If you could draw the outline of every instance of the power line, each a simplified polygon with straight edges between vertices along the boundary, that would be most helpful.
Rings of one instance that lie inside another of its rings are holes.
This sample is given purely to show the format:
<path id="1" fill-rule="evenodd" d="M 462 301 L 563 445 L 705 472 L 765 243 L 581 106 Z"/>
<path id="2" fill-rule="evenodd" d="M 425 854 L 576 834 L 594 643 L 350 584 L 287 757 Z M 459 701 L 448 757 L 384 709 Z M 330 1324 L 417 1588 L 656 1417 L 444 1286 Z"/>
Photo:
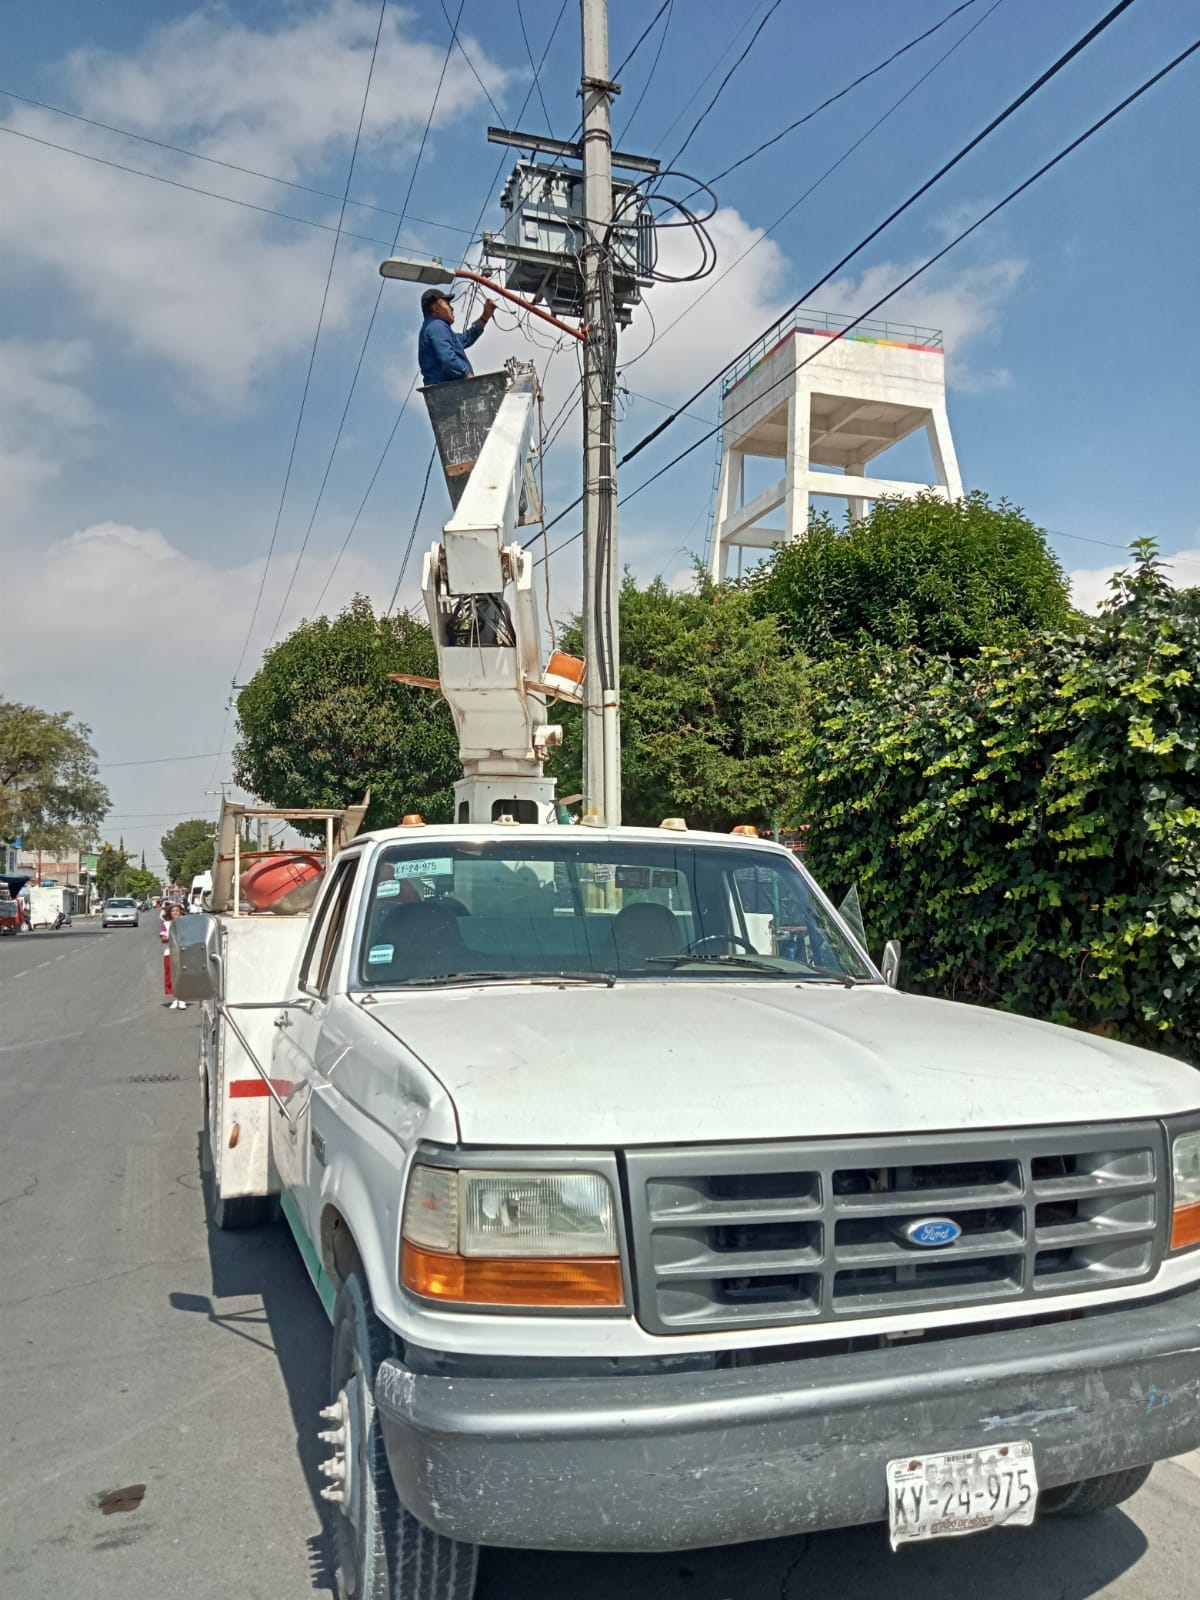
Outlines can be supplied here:
<path id="1" fill-rule="evenodd" d="M 447 24 L 451 27 L 452 40 L 475 79 L 498 121 L 502 119 L 502 114 L 460 38 L 456 21 L 452 21 L 445 0 L 438 0 Z"/>
<path id="2" fill-rule="evenodd" d="M 703 123 L 715 107 L 722 93 L 738 69 L 746 59 L 763 30 L 783 0 L 773 0 L 771 6 L 759 22 L 750 39 L 740 54 L 730 66 L 708 104 L 695 122 L 681 145 L 670 160 L 665 163 L 666 169 L 673 169 Z"/>
<path id="3" fill-rule="evenodd" d="M 614 81 L 634 55 L 660 17 L 666 12 L 666 18 L 648 74 L 637 99 L 617 138 L 623 144 L 627 137 L 630 129 L 639 112 L 656 73 L 672 20 L 674 0 L 663 0 L 654 16 L 632 49 L 613 75 Z"/>
<path id="4" fill-rule="evenodd" d="M 826 283 L 859 254 L 998 128 L 1133 4 L 1135 0 L 1119 0 L 1117 4 L 1061 55 L 977 134 L 898 206 L 788 307 L 772 326 L 779 325 L 809 300 Z M 677 412 L 666 418 L 622 457 L 619 465 L 624 465 L 671 426 L 677 417 Z M 723 373 L 758 343 L 755 339 L 682 403 L 678 410 L 684 410 L 702 396 Z"/>
<path id="5" fill-rule="evenodd" d="M 753 9 L 749 15 L 741 20 L 727 44 L 722 47 L 717 59 L 686 101 L 654 146 L 656 150 L 663 147 L 674 130 L 697 99 L 747 28 L 751 26 L 753 18 Z"/>
<path id="6" fill-rule="evenodd" d="M 220 201 L 244 209 L 336 234 L 343 238 L 381 245 L 386 241 L 346 230 L 334 225 L 324 223 L 218 193 L 164 175 L 151 172 L 55 142 L 29 133 L 6 124 L 0 124 L 0 132 L 63 153 L 70 154 L 84 160 L 132 175 L 139 176 L 193 194 Z"/>
<path id="7" fill-rule="evenodd" d="M 385 616 L 390 616 L 395 606 L 413 548 L 428 489 L 437 452 L 436 444 L 431 451 L 417 508 L 392 595 Z"/>
<path id="8" fill-rule="evenodd" d="M 355 163 L 388 0 L 381 0 L 380 12 L 345 185 L 338 234 L 335 238 L 331 254 L 288 458 L 283 484 L 262 575 L 250 621 L 232 679 L 235 683 L 241 670 L 258 615 L 277 538 L 306 406 L 340 238 L 340 227 L 344 214 Z"/>
<path id="9" fill-rule="evenodd" d="M 100 762 L 101 771 L 127 767 L 175 763 L 195 760 L 206 759 L 221 755 L 223 751 L 203 752 L 194 754 L 170 756 L 113 762 Z"/>
<path id="10" fill-rule="evenodd" d="M 884 60 L 861 74 L 845 86 L 749 152 L 728 166 L 709 180 L 712 185 L 744 165 L 831 106 L 921 43 L 935 34 L 956 17 L 976 4 L 979 0 L 964 0 L 933 25 L 894 51 Z"/>
<path id="11" fill-rule="evenodd" d="M 523 14 L 521 0 L 515 0 L 516 11 L 520 30 L 525 47 L 530 66 L 533 71 L 533 82 L 546 126 L 550 136 L 554 137 L 552 122 L 546 104 L 540 80 L 539 69 L 535 63 Z"/>
<path id="12" fill-rule="evenodd" d="M 315 502 L 287 587 L 271 632 L 272 639 L 276 636 L 302 563 L 329 478 L 381 303 L 385 280 L 381 278 L 378 283 L 376 297 L 363 339 L 352 378 Z M 452 24 L 452 37 L 445 54 L 423 133 L 410 176 L 392 247 L 394 251 L 406 209 L 415 185 L 453 50 L 466 0 L 460 0 L 457 16 Z"/>
<path id="13" fill-rule="evenodd" d="M 417 381 L 415 375 L 393 424 L 371 476 L 367 488 L 322 591 L 322 598 L 343 556 L 389 453 Z M 490 182 L 471 233 L 472 240 L 477 236 L 493 190 L 507 160 L 503 156 Z M 537 68 L 534 79 L 543 68 L 569 1 L 562 0 Z M 519 123 L 533 95 L 532 84 L 514 119 Z"/>
<path id="14" fill-rule="evenodd" d="M 342 198 L 334 192 L 324 190 L 273 174 L 203 154 L 197 151 L 89 117 L 0 86 L 0 95 L 41 110 L 175 154 L 322 198 L 338 201 Z M 465 235 L 469 230 L 456 225 L 410 215 L 412 223 Z M 351 198 L 347 204 L 385 216 L 394 217 L 400 215 L 394 210 Z M 110 162 L 104 162 L 130 173 L 166 182 L 173 181 L 156 174 Z M 248 204 L 218 193 L 198 188 L 195 192 L 233 204 Z M 103 159 L 65 146 L 50 144 L 51 148 L 99 161 Z M 314 226 L 327 226 L 280 212 L 267 213 Z M 21 130 L 3 128 L 33 140 L 33 135 L 21 134 Z M 364 237 L 344 232 L 344 237 L 359 238 Z M 366 242 L 382 243 L 386 241 L 370 239 Z M 480 85 L 487 96 L 487 89 L 480 80 Z M 496 108 L 489 95 L 489 104 Z"/>
<path id="15" fill-rule="evenodd" d="M 851 321 L 832 338 L 841 339 L 880 309 L 889 301 L 1098 132 L 1192 55 L 1200 49 L 1200 38 L 1185 49 L 979 217 L 942 248 Z M 747 406 L 710 428 L 683 451 L 652 474 L 624 497 L 626 501 L 633 498 L 722 430 L 726 423 L 735 420 Z M 753 402 L 756 406 L 763 396 L 784 383 L 790 383 L 795 372 L 825 353 L 826 346 L 799 362 L 793 370 L 759 393 Z M 581 531 L 559 544 L 551 554 L 557 553 L 582 537 Z"/>
<path id="16" fill-rule="evenodd" d="M 657 330 L 646 348 L 622 364 L 624 371 L 641 360 L 676 327 L 696 310 L 700 303 L 746 259 L 748 255 L 773 234 L 830 177 L 936 72 L 999 7 L 1005 0 L 993 0 L 992 4 L 939 56 L 920 75 L 862 134 L 728 264 L 722 272 L 713 277 L 676 317 L 662 329 Z"/>

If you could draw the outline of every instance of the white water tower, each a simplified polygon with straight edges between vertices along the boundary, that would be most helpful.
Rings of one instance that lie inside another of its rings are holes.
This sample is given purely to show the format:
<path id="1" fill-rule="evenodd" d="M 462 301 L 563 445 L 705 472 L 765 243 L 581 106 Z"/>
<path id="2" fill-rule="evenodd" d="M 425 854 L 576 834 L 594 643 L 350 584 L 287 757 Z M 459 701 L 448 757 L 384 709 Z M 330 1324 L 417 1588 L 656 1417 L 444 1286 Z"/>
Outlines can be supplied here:
<path id="1" fill-rule="evenodd" d="M 807 530 L 811 495 L 845 498 L 854 517 L 865 517 L 869 501 L 884 497 L 912 497 L 927 491 L 955 500 L 963 493 L 945 402 L 944 348 L 939 331 L 892 323 L 865 322 L 840 338 L 850 319 L 802 310 L 767 333 L 726 375 L 722 403 L 722 461 L 709 554 L 710 572 L 720 582 L 728 575 L 730 551 L 748 549 L 762 551 L 803 538 Z M 931 481 L 919 483 L 868 476 L 869 463 L 878 455 L 924 427 L 932 456 Z M 754 456 L 784 461 L 784 476 L 768 489 L 745 499 L 746 461 Z M 782 506 L 783 526 L 764 524 Z"/>

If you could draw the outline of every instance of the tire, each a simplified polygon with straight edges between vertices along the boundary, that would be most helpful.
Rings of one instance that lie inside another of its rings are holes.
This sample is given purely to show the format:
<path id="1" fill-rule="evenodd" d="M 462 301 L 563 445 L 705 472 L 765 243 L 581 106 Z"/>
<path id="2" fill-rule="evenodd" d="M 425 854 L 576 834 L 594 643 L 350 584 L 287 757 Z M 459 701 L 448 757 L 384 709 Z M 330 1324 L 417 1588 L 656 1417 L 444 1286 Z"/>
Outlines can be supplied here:
<path id="1" fill-rule="evenodd" d="M 1048 1515 L 1081 1517 L 1092 1515 L 1117 1506 L 1128 1500 L 1142 1488 L 1150 1476 L 1153 1464 L 1083 1480 L 1043 1492 L 1040 1509 Z"/>
<path id="2" fill-rule="evenodd" d="M 213 1225 L 220 1231 L 238 1231 L 260 1226 L 272 1220 L 274 1216 L 274 1199 L 269 1196 L 223 1197 L 220 1192 L 219 1176 L 214 1154 L 211 1135 L 211 1114 L 207 1080 L 205 1079 L 203 1092 L 204 1126 L 202 1137 L 202 1179 L 208 1215 Z"/>
<path id="3" fill-rule="evenodd" d="M 357 1438 L 351 1466 L 351 1507 L 334 1504 L 339 1600 L 472 1600 L 476 1585 L 479 1549 L 439 1534 L 424 1526 L 400 1503 L 392 1481 L 374 1401 L 374 1383 L 381 1361 L 397 1352 L 396 1337 L 375 1317 L 366 1283 L 359 1270 L 346 1277 L 334 1306 L 331 1370 L 331 1391 L 334 1401 L 356 1406 L 356 1426 L 352 1426 L 345 1446 L 349 1451 Z"/>

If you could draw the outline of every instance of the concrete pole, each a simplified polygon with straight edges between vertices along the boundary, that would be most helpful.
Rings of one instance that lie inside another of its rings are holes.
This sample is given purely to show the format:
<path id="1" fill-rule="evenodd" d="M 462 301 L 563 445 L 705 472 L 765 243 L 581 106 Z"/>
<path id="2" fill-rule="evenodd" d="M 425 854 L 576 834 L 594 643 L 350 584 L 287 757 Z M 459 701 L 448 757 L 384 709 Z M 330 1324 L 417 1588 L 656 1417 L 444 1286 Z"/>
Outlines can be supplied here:
<path id="1" fill-rule="evenodd" d="M 587 669 L 584 716 L 583 821 L 618 826 L 621 820 L 618 611 L 620 578 L 617 544 L 615 464 L 615 382 L 616 340 L 611 259 L 604 243 L 612 212 L 610 96 L 617 91 L 609 81 L 607 0 L 581 0 L 584 200 L 586 216 L 584 256 L 584 318 L 588 332 L 584 348 L 584 456 L 583 621 Z"/>

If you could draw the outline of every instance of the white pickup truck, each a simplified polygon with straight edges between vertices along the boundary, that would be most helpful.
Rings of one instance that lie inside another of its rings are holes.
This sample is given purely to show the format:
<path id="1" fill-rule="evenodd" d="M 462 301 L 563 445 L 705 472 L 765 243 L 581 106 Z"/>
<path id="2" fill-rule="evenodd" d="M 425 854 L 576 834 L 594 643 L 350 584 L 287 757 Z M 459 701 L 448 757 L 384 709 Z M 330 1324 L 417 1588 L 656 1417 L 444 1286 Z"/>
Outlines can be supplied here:
<path id="1" fill-rule="evenodd" d="M 219 1223 L 252 1222 L 275 1194 L 333 1324 L 331 1402 L 322 1422 L 344 1593 L 359 1600 L 469 1600 L 480 1544 L 616 1552 L 678 1550 L 879 1521 L 896 1544 L 1115 1505 L 1143 1483 L 1153 1461 L 1200 1446 L 1200 1073 L 1158 1055 L 1025 1018 L 906 995 L 890 987 L 804 868 L 788 851 L 759 839 L 666 830 L 531 826 L 504 822 L 403 828 L 356 837 L 333 855 L 310 917 L 191 916 L 173 924 L 176 994 L 207 1002 L 200 1069 Z"/>

